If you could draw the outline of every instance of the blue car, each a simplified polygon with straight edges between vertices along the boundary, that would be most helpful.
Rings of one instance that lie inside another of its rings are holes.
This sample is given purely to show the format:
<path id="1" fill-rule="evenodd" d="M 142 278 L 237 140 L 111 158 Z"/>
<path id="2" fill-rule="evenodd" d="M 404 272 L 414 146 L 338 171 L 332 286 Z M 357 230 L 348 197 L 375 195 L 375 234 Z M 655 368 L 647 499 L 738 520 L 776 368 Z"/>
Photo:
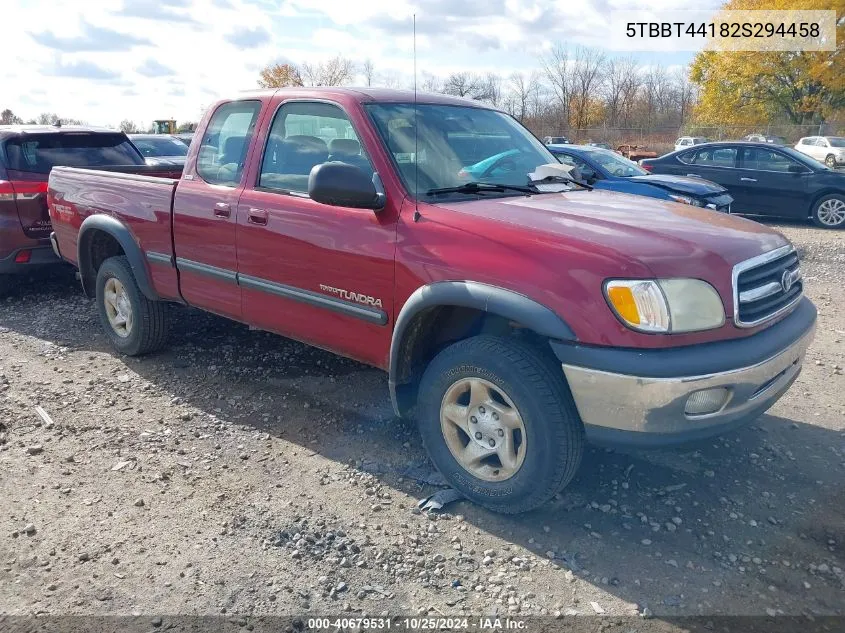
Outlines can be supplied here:
<path id="1" fill-rule="evenodd" d="M 635 163 L 612 151 L 592 146 L 562 145 L 548 145 L 547 149 L 553 153 L 560 162 L 574 166 L 577 170 L 576 177 L 596 188 L 668 200 L 729 213 L 733 199 L 726 189 L 720 185 L 701 178 L 655 174 L 651 174 Z"/>

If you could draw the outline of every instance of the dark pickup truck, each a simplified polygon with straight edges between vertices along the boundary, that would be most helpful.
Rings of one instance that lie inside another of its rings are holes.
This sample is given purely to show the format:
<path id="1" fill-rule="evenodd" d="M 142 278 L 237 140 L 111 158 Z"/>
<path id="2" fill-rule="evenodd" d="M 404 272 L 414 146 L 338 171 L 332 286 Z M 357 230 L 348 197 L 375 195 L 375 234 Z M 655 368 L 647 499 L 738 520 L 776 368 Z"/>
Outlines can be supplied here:
<path id="1" fill-rule="evenodd" d="M 105 330 L 118 351 L 132 356 L 152 351 L 166 343 L 170 303 L 190 305 L 344 355 L 386 370 L 391 398 L 398 416 L 415 413 L 425 447 L 446 480 L 469 498 L 496 511 L 519 512 L 541 505 L 571 480 L 579 465 L 585 439 L 634 444 L 666 444 L 721 432 L 755 418 L 772 405 L 796 380 L 815 329 L 816 309 L 804 295 L 797 253 L 783 235 L 753 222 L 677 203 L 590 189 L 575 183 L 546 147 L 508 115 L 460 98 L 373 89 L 297 88 L 246 94 L 215 104 L 201 121 L 179 180 L 59 167 L 50 173 L 48 198 L 57 252 L 79 268 L 83 290 L 95 300 Z M 468 181 L 465 168 L 508 150 L 518 151 Z"/>

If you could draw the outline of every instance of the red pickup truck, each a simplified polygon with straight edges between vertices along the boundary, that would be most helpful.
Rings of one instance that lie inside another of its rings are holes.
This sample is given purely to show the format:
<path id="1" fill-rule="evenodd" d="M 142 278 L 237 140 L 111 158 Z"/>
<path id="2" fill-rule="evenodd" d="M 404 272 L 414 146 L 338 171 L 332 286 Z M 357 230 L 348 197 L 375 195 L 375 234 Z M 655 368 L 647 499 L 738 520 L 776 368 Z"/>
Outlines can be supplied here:
<path id="1" fill-rule="evenodd" d="M 415 413 L 427 452 L 449 483 L 471 499 L 496 511 L 519 512 L 541 505 L 571 480 L 579 465 L 585 439 L 640 444 L 669 443 L 718 433 L 755 418 L 772 405 L 796 379 L 815 329 L 816 309 L 803 295 L 797 252 L 781 234 L 754 222 L 682 204 L 595 190 L 576 183 L 541 143 L 510 116 L 477 103 L 451 97 L 374 89 L 299 88 L 246 94 L 216 103 L 202 119 L 179 180 L 57 167 L 50 173 L 48 199 L 57 253 L 80 269 L 83 290 L 95 300 L 104 328 L 117 350 L 130 356 L 153 351 L 166 341 L 169 302 L 193 306 L 341 354 L 388 371 L 390 396 L 398 416 Z M 470 181 L 464 167 L 474 166 Z"/>

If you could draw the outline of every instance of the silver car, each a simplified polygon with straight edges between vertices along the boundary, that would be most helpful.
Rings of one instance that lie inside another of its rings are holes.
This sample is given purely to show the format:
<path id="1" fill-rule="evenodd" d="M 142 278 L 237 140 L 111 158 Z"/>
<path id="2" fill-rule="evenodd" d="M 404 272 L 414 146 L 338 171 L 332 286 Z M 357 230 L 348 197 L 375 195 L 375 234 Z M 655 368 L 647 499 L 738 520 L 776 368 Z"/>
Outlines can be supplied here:
<path id="1" fill-rule="evenodd" d="M 832 169 L 836 168 L 839 165 L 845 165 L 845 137 L 821 136 L 814 136 L 810 137 L 801 138 L 793 148 L 825 164 Z"/>

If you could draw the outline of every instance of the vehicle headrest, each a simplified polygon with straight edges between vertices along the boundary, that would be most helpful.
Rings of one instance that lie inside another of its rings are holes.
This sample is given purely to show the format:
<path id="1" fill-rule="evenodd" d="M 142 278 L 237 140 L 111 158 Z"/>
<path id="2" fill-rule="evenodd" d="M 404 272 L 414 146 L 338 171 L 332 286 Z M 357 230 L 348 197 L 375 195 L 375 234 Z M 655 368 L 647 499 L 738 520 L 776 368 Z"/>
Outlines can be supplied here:
<path id="1" fill-rule="evenodd" d="M 329 146 L 329 152 L 332 154 L 340 154 L 357 155 L 360 153 L 361 145 L 356 139 L 344 139 L 338 138 L 330 141 Z"/>
<path id="2" fill-rule="evenodd" d="M 285 141 L 289 143 L 298 145 L 303 151 L 326 152 L 328 151 L 327 144 L 321 139 L 315 136 L 301 135 L 293 135 L 285 138 Z"/>

